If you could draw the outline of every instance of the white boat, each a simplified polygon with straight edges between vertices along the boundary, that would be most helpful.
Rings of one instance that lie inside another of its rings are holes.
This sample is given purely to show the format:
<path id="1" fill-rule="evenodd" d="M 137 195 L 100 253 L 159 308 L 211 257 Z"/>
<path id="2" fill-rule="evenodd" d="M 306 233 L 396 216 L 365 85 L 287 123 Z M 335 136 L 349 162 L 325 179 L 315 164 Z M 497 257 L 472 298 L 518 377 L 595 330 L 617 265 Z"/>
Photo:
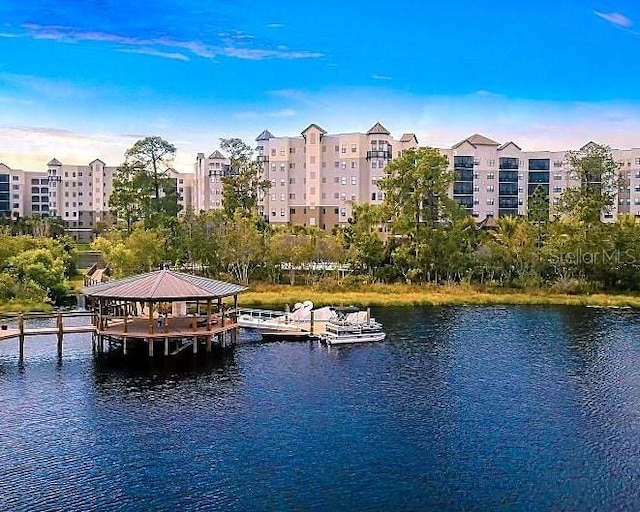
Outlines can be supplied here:
<path id="1" fill-rule="evenodd" d="M 258 309 L 239 309 L 239 314 L 237 318 L 238 326 L 249 329 L 255 329 L 265 332 L 298 332 L 305 331 L 313 309 L 313 304 L 310 300 L 305 302 L 296 304 L 292 312 L 288 312 Z"/>
<path id="2" fill-rule="evenodd" d="M 386 335 L 382 330 L 382 325 L 372 320 L 368 323 L 361 324 L 335 320 L 327 323 L 325 332 L 320 338 L 329 345 L 364 343 L 381 341 L 385 339 Z"/>
<path id="3" fill-rule="evenodd" d="M 363 343 L 381 341 L 385 339 L 386 335 L 383 331 L 380 323 L 376 322 L 374 318 L 368 318 L 368 313 L 359 311 L 357 308 L 336 308 L 335 315 L 330 321 L 326 323 L 325 331 L 320 338 L 329 345 Z"/>

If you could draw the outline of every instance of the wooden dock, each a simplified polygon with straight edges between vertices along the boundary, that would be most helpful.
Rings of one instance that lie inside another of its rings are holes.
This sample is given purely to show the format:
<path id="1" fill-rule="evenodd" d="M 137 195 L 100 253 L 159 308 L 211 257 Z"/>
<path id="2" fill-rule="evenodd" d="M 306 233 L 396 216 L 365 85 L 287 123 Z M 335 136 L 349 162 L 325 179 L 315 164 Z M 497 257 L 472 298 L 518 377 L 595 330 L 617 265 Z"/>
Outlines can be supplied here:
<path id="1" fill-rule="evenodd" d="M 182 317 L 166 317 L 161 326 L 154 320 L 151 325 L 147 317 L 127 317 L 102 315 L 93 311 L 60 312 L 51 314 L 38 313 L 34 314 L 0 315 L 0 341 L 18 338 L 19 344 L 19 360 L 24 360 L 26 338 L 37 336 L 56 336 L 58 357 L 62 357 L 64 336 L 70 334 L 91 334 L 93 353 L 102 354 L 115 349 L 121 349 L 124 355 L 128 355 L 129 349 L 146 343 L 149 356 L 153 358 L 157 348 L 163 349 L 161 353 L 165 356 L 175 355 L 190 347 L 195 355 L 201 347 L 210 353 L 215 345 L 222 348 L 235 345 L 237 325 L 234 311 L 230 309 L 221 314 L 211 315 L 207 317 L 186 316 Z M 53 326 L 28 327 L 35 321 L 55 322 Z M 79 318 L 88 320 L 81 325 L 69 325 Z"/>

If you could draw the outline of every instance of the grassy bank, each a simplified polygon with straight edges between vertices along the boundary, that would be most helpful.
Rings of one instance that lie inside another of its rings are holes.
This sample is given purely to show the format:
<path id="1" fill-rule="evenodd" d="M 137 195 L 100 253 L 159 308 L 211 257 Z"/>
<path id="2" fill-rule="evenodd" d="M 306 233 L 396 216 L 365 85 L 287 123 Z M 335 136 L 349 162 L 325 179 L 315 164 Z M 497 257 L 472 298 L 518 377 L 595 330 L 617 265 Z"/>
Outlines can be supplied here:
<path id="1" fill-rule="evenodd" d="M 305 300 L 310 300 L 320 305 L 391 306 L 404 306 L 475 305 L 567 305 L 613 307 L 629 307 L 640 308 L 640 296 L 603 294 L 577 295 L 558 294 L 542 290 L 522 291 L 496 290 L 481 290 L 466 286 L 444 286 L 438 287 L 376 284 L 368 286 L 366 290 L 356 290 L 338 289 L 324 290 L 313 287 L 257 284 L 252 285 L 250 291 L 241 296 L 241 304 L 276 305 L 292 304 Z"/>
<path id="2" fill-rule="evenodd" d="M 53 307 L 51 304 L 42 302 L 31 302 L 11 301 L 0 303 L 0 313 L 18 313 L 22 312 L 26 313 L 33 312 L 49 312 L 53 311 Z"/>

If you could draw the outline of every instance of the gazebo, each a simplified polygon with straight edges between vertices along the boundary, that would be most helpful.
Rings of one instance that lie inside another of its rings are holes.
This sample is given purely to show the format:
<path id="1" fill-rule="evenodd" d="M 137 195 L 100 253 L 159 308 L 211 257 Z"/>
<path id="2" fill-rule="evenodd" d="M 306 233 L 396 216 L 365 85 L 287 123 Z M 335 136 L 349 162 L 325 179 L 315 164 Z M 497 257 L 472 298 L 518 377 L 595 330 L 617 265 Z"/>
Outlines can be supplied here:
<path id="1" fill-rule="evenodd" d="M 222 348 L 235 344 L 237 329 L 237 307 L 238 295 L 248 289 L 242 286 L 170 270 L 160 270 L 86 287 L 82 291 L 94 312 L 93 322 L 96 327 L 94 345 L 100 354 L 104 352 L 104 341 L 108 342 L 110 348 L 121 347 L 125 356 L 133 345 L 147 344 L 149 357 L 153 357 L 155 345 L 162 342 L 164 356 L 174 355 L 189 347 L 197 354 L 200 345 L 206 345 L 206 351 L 211 352 L 213 343 Z M 225 304 L 222 300 L 233 297 L 233 304 Z"/>

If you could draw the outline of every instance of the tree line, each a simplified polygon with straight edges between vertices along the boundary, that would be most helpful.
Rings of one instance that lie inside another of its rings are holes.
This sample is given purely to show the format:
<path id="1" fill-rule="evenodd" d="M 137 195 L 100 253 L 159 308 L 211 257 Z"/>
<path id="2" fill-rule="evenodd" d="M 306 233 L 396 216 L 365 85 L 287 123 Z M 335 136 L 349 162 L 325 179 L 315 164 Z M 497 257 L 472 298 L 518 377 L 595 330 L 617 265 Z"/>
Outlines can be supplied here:
<path id="1" fill-rule="evenodd" d="M 187 211 L 179 215 L 178 197 L 165 174 L 176 148 L 159 138 L 148 138 L 131 148 L 115 182 L 111 206 L 117 222 L 93 243 L 120 276 L 170 265 L 177 267 L 198 267 L 213 276 L 226 276 L 246 285 L 254 279 L 278 283 L 314 282 L 323 278 L 339 279 L 347 268 L 350 282 L 475 283 L 487 286 L 518 288 L 548 287 L 565 293 L 601 290 L 637 290 L 640 285 L 640 222 L 633 216 L 620 216 L 616 222 L 603 222 L 603 216 L 613 209 L 618 189 L 628 188 L 608 147 L 594 144 L 581 152 L 568 152 L 568 181 L 574 184 L 565 190 L 557 204 L 549 205 L 549 191 L 542 186 L 530 192 L 527 216 L 503 216 L 487 229 L 479 229 L 475 220 L 448 195 L 456 176 L 449 168 L 447 158 L 434 148 L 411 148 L 387 165 L 384 178 L 378 183 L 385 196 L 382 205 L 354 204 L 348 224 L 329 233 L 314 227 L 270 225 L 258 213 L 259 197 L 269 189 L 250 147 L 239 139 L 221 139 L 221 146 L 230 156 L 230 165 L 223 181 L 223 209 L 204 212 Z"/>

